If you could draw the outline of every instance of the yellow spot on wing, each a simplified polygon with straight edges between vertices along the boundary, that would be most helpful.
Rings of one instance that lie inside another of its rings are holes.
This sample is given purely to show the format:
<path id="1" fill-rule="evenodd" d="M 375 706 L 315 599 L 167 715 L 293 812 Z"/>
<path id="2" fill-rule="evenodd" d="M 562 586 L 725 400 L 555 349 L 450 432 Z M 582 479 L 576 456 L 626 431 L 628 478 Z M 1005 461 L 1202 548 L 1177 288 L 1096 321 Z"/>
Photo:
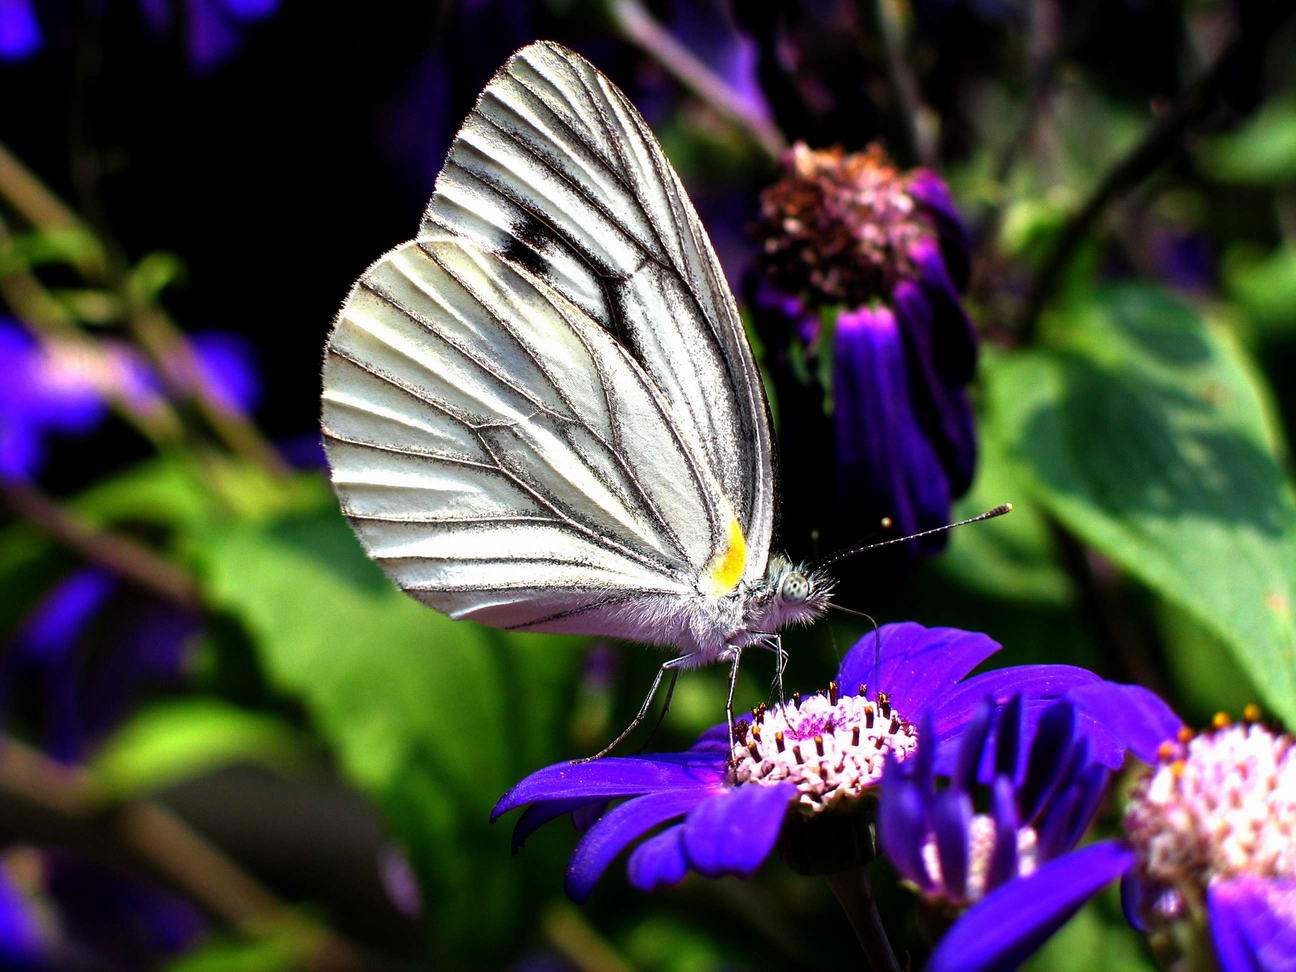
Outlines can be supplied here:
<path id="1" fill-rule="evenodd" d="M 716 594 L 724 594 L 734 589 L 743 576 L 746 557 L 746 546 L 744 536 L 735 517 L 729 524 L 727 547 L 717 555 L 708 573 L 708 577 Z"/>

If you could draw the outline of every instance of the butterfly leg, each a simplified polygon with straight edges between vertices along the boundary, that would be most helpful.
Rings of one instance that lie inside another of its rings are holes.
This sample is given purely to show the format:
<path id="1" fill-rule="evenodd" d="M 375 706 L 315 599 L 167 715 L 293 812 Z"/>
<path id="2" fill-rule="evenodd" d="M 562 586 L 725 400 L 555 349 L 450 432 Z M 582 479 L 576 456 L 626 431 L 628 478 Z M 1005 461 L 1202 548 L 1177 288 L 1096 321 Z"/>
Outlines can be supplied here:
<path id="1" fill-rule="evenodd" d="M 771 688 L 775 690 L 780 708 L 785 706 L 783 679 L 784 673 L 789 657 L 787 650 L 783 648 L 780 635 L 774 635 L 771 641 L 771 646 L 776 654 L 776 668 L 774 682 Z"/>
<path id="2" fill-rule="evenodd" d="M 728 648 L 721 654 L 720 658 L 726 658 L 731 661 L 726 707 L 729 746 L 731 755 L 736 743 L 733 713 L 733 704 L 742 651 L 740 647 L 733 646 Z"/>
<path id="3" fill-rule="evenodd" d="M 679 670 L 688 666 L 697 653 L 690 653 L 669 660 L 661 665 L 645 698 L 637 714 L 627 727 L 610 743 L 593 756 L 573 760 L 573 764 L 587 763 L 608 755 L 646 718 L 648 711 L 665 674 L 669 672 L 672 676 L 667 696 L 667 707 L 673 692 Z"/>

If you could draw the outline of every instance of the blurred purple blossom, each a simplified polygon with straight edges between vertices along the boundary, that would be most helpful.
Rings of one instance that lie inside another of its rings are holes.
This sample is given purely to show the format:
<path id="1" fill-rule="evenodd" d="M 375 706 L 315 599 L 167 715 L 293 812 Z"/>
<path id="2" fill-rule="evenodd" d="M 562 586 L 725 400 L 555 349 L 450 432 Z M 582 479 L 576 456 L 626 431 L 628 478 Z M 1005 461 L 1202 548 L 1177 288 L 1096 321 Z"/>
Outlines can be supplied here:
<path id="1" fill-rule="evenodd" d="M 542 824 L 571 813 L 585 832 L 569 864 L 566 886 L 571 897 L 583 900 L 618 854 L 664 823 L 672 825 L 639 844 L 627 863 L 631 883 L 645 891 L 676 883 L 690 870 L 711 877 L 753 874 L 787 830 L 797 830 L 798 856 L 805 857 L 807 829 L 826 822 L 820 856 L 839 868 L 854 866 L 847 849 L 835 844 L 842 812 L 862 808 L 881 778 L 888 753 L 900 760 L 914 753 L 919 740 L 918 723 L 926 727 L 923 773 L 949 773 L 959 751 L 959 741 L 988 698 L 999 705 L 1016 696 L 1025 732 L 1032 732 L 1050 702 L 1071 689 L 1102 683 L 1091 671 L 1060 665 L 1020 666 L 965 676 L 1001 647 L 983 634 L 907 623 L 888 625 L 858 641 L 848 652 L 828 690 L 778 707 L 761 707 L 737 727 L 739 741 L 730 753 L 727 725 L 714 726 L 686 752 L 603 758 L 586 764 L 559 763 L 537 771 L 514 786 L 497 804 L 491 818 L 526 806 L 514 830 L 514 849 Z M 1124 742 L 1097 718 L 1079 721 L 1097 759 L 1112 767 L 1123 759 Z M 608 811 L 609 802 L 629 798 Z"/>
<path id="2" fill-rule="evenodd" d="M 30 0 L 0 0 L 0 61 L 25 59 L 39 51 L 43 43 L 42 34 Z"/>
<path id="3" fill-rule="evenodd" d="M 197 627 L 196 617 L 175 607 L 125 590 L 115 578 L 96 568 L 84 568 L 63 579 L 38 605 L 14 637 L 0 664 L 0 704 L 7 721 L 18 702 L 37 698 L 40 733 L 47 751 L 58 760 L 71 763 L 85 757 L 98 741 L 115 726 L 144 691 L 177 682 L 184 672 L 186 646 Z M 99 618 L 110 614 L 112 623 L 98 625 Z"/>
<path id="4" fill-rule="evenodd" d="M 18 323 L 0 318 L 0 360 L 5 366 L 6 380 L 0 384 L 0 477 L 21 479 L 33 477 L 43 464 L 46 438 L 52 433 L 82 435 L 91 431 L 107 417 L 111 402 L 144 414 L 162 405 L 162 384 L 137 351 L 121 341 L 57 338 L 39 340 Z M 240 337 L 213 331 L 192 337 L 201 379 L 219 404 L 243 410 L 253 408 L 260 395 L 259 380 L 251 361 L 251 346 Z"/>
<path id="5" fill-rule="evenodd" d="M 191 65 L 198 71 L 210 70 L 232 57 L 242 44 L 244 33 L 250 23 L 270 17 L 279 10 L 280 0 L 140 0 L 140 8 L 146 22 L 158 34 L 170 34 L 178 14 L 183 21 L 186 45 Z"/>
<path id="6" fill-rule="evenodd" d="M 5 868 L 0 865 L 0 967 L 21 972 L 40 969 L 44 964 L 44 945 L 39 916 L 34 905 L 6 872 Z"/>

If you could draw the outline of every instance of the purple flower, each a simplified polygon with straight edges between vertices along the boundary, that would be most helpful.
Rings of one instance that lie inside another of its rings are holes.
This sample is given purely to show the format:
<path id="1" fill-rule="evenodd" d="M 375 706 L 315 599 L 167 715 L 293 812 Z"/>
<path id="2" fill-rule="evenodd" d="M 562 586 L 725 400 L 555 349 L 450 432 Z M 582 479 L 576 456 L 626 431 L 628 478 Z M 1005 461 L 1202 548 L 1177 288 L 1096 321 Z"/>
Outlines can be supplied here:
<path id="1" fill-rule="evenodd" d="M 35 54 L 43 44 L 42 34 L 33 9 L 29 0 L 0 0 L 0 61 L 23 60 Z"/>
<path id="2" fill-rule="evenodd" d="M 1159 931 L 1205 918 L 1220 966 L 1226 971 L 1296 969 L 1296 779 L 1296 739 L 1256 723 L 1253 717 L 1237 726 L 1218 716 L 1212 730 L 1194 736 L 1157 697 L 1138 687 L 1086 686 L 1068 695 L 1082 713 L 1100 704 L 1113 715 L 1137 756 L 1153 765 L 1130 793 L 1120 839 L 1097 843 L 1057 858 L 993 890 L 952 928 L 931 958 L 932 972 L 1011 968 L 1028 956 L 1096 892 L 1119 877 L 1127 918 L 1140 930 Z M 1124 704 L 1112 710 L 1114 693 L 1124 694 Z M 1163 936 L 1169 942 L 1183 936 Z"/>
<path id="3" fill-rule="evenodd" d="M 872 795 L 888 756 L 901 761 L 915 752 L 920 738 L 932 772 L 947 772 L 957 754 L 959 740 L 987 698 L 1000 705 L 1017 695 L 1025 731 L 1032 731 L 1050 701 L 1075 688 L 1101 682 L 1096 675 L 1082 669 L 1057 665 L 1021 666 L 964 677 L 1001 647 L 983 634 L 904 623 L 885 626 L 852 646 L 827 691 L 771 708 L 761 706 L 736 727 L 739 740 L 731 754 L 726 726 L 713 727 L 685 752 L 606 758 L 585 764 L 556 763 L 522 780 L 497 803 L 492 817 L 526 806 L 514 830 L 514 849 L 542 824 L 568 813 L 587 828 L 570 861 L 566 884 L 569 895 L 582 900 L 619 853 L 657 828 L 670 825 L 637 845 L 627 864 L 631 883 L 644 891 L 675 883 L 691 870 L 709 877 L 753 874 L 783 835 L 842 820 L 843 814 L 822 811 L 857 809 Z M 1114 767 L 1122 760 L 1123 742 L 1095 717 L 1086 715 L 1078 721 L 1097 760 Z M 840 867 L 850 866 L 841 848 L 834 848 Z"/>
<path id="4" fill-rule="evenodd" d="M 0 361 L 5 367 L 5 381 L 0 383 L 0 478 L 26 479 L 35 475 L 43 464 L 46 440 L 50 434 L 82 435 L 94 430 L 108 415 L 110 402 L 143 414 L 163 405 L 162 383 L 133 347 L 118 341 L 68 338 L 38 339 L 17 323 L 0 318 Z M 193 336 L 193 346 L 198 362 L 199 376 L 218 403 L 228 408 L 247 409 L 255 405 L 260 389 L 248 344 L 234 335 L 212 332 Z"/>
<path id="5" fill-rule="evenodd" d="M 1072 850 L 1091 822 L 1103 797 L 1110 769 L 1089 759 L 1089 739 L 1070 701 L 1057 701 L 1042 713 L 1032 738 L 1025 735 L 1021 696 L 1000 708 L 986 702 L 970 721 L 960 741 L 952 773 L 939 786 L 930 761 L 915 759 L 890 765 L 884 776 L 878 814 L 879 840 L 896 869 L 928 899 L 959 907 L 973 904 L 1009 881 L 1032 874 L 1044 863 Z M 1102 682 L 1098 687 L 1114 693 L 1119 706 L 1121 687 Z M 993 748 L 986 744 L 993 733 Z"/>
<path id="6" fill-rule="evenodd" d="M 949 522 L 951 500 L 967 492 L 975 467 L 977 449 L 972 414 L 964 391 L 975 372 L 977 338 L 959 297 L 970 272 L 966 230 L 944 183 L 930 170 L 899 171 L 877 145 L 862 153 L 815 151 L 800 143 L 787 153 L 784 177 L 763 192 L 757 229 L 765 278 L 753 302 L 761 320 L 782 317 L 815 355 L 831 354 L 837 521 L 845 520 L 856 533 L 874 529 L 883 516 L 891 518 L 898 533 L 912 533 Z M 818 325 L 825 310 L 836 317 L 830 349 L 822 345 L 829 332 Z M 933 537 L 926 549 L 938 549 L 946 541 Z"/>

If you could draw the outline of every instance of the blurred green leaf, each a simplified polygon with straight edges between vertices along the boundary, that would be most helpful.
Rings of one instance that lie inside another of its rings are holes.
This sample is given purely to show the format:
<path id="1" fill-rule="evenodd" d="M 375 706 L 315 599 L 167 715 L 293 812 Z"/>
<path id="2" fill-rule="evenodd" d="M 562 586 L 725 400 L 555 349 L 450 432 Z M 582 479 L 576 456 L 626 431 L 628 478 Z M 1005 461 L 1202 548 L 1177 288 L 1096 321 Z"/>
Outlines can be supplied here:
<path id="1" fill-rule="evenodd" d="M 156 251 L 145 255 L 129 272 L 126 281 L 128 295 L 134 303 L 147 303 L 156 301 L 167 287 L 183 277 L 185 270 L 184 263 L 176 254 L 164 251 Z"/>
<path id="2" fill-rule="evenodd" d="M 1296 632 L 1291 603 L 1296 593 L 1296 506 L 1274 451 L 1262 393 L 1253 385 L 1255 373 L 1234 342 L 1187 305 L 1150 286 L 1127 285 L 1101 289 L 1051 322 L 1052 345 L 1006 357 L 988 371 L 989 422 L 1010 447 L 1032 497 L 1084 541 L 1193 616 L 1223 640 L 1262 689 L 1270 708 L 1296 723 Z"/>
<path id="3" fill-rule="evenodd" d="M 0 252 L 0 273 L 53 264 L 71 265 L 86 273 L 101 274 L 107 261 L 103 246 L 97 237 L 85 227 L 75 226 L 17 234 Z"/>
<path id="4" fill-rule="evenodd" d="M 125 799 L 156 790 L 231 763 L 257 764 L 284 769 L 300 767 L 306 762 L 305 741 L 293 730 L 273 717 L 247 711 L 218 698 L 191 698 L 160 703 L 133 715 L 98 753 L 89 768 L 112 797 Z"/>
<path id="5" fill-rule="evenodd" d="M 1158 612 L 1158 626 L 1165 644 L 1166 664 L 1175 689 L 1176 709 L 1189 725 L 1204 725 L 1219 711 L 1240 714 L 1245 706 L 1260 698 L 1252 679 L 1242 670 L 1222 639 L 1191 615 L 1168 603 L 1163 603 Z"/>
<path id="6" fill-rule="evenodd" d="M 1121 914 L 1118 893 L 1115 884 L 1086 905 L 1022 967 L 1029 972 L 1104 972 L 1117 968 L 1124 972 L 1153 972 L 1158 966 L 1144 945 L 1143 939 L 1132 930 Z"/>
<path id="7" fill-rule="evenodd" d="M 197 948 L 165 965 L 166 972 L 293 972 L 307 966 L 316 942 L 295 928 L 274 929 L 270 935 L 253 940 L 221 935 L 208 937 Z"/>
<path id="8" fill-rule="evenodd" d="M 507 634 L 446 618 L 405 596 L 366 558 L 331 500 L 315 511 L 252 522 L 242 521 L 209 536 L 204 553 L 210 598 L 242 620 L 257 646 L 268 681 L 303 703 L 321 734 L 334 746 L 344 770 L 384 809 L 423 881 L 426 899 L 437 901 L 438 941 L 503 949 L 523 916 L 528 885 L 517 872 L 538 862 L 535 857 L 509 858 L 507 829 L 488 827 L 488 813 L 499 796 L 522 775 L 556 759 L 583 643 L 576 639 Z M 558 874 L 550 872 L 547 887 L 557 888 Z"/>
<path id="9" fill-rule="evenodd" d="M 1263 257 L 1246 251 L 1233 250 L 1228 253 L 1224 262 L 1224 288 L 1251 324 L 1265 337 L 1296 334 L 1296 245 L 1283 245 Z"/>
<path id="10" fill-rule="evenodd" d="M 1269 103 L 1233 132 L 1210 139 L 1202 147 L 1200 161 L 1203 169 L 1212 176 L 1223 181 L 1262 185 L 1296 180 L 1296 94 Z"/>

